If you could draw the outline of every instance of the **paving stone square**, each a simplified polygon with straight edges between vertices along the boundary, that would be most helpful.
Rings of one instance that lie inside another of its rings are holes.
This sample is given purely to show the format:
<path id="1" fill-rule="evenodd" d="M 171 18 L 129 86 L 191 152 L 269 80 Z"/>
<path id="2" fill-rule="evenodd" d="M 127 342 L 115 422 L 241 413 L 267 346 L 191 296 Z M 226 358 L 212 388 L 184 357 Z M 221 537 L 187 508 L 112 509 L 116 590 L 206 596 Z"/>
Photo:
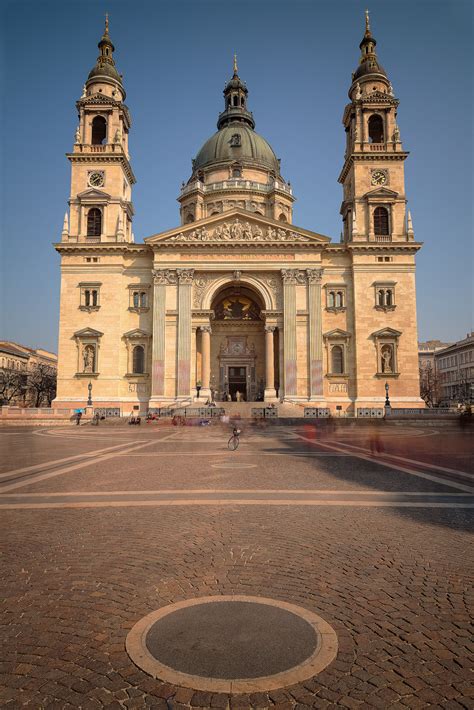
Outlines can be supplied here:
<path id="1" fill-rule="evenodd" d="M 472 511 L 473 507 L 472 432 L 438 422 L 434 425 L 404 423 L 382 427 L 303 425 L 258 427 L 245 424 L 237 452 L 227 450 L 228 430 L 220 425 L 183 427 L 107 425 L 101 427 L 1 428 L 2 468 L 0 475 L 3 652 L 0 667 L 0 706 L 43 708 L 268 708 L 343 707 L 472 708 Z M 305 681 L 271 690 L 263 686 L 250 693 L 219 693 L 184 687 L 150 676 L 134 664 L 126 651 L 126 637 L 139 620 L 162 607 L 187 600 L 221 595 L 262 597 L 301 607 L 323 618 L 337 633 L 338 655 L 325 669 Z"/>

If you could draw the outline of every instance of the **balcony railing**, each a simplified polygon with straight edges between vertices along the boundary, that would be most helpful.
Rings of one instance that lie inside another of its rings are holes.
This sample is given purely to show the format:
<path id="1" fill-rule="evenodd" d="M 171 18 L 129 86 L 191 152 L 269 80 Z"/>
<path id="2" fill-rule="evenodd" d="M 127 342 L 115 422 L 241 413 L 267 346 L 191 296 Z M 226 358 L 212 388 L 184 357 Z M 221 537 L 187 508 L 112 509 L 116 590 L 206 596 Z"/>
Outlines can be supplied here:
<path id="1" fill-rule="evenodd" d="M 380 242 L 390 242 L 393 240 L 392 239 L 391 235 L 375 235 L 375 241 Z"/>
<path id="2" fill-rule="evenodd" d="M 185 195 L 197 189 L 205 193 L 210 193 L 224 189 L 235 189 L 261 192 L 266 193 L 278 190 L 290 195 L 292 195 L 292 188 L 281 181 L 275 180 L 268 184 L 237 178 L 231 178 L 227 180 L 213 183 L 205 184 L 198 180 L 190 184 L 183 187 L 181 191 L 181 195 Z"/>

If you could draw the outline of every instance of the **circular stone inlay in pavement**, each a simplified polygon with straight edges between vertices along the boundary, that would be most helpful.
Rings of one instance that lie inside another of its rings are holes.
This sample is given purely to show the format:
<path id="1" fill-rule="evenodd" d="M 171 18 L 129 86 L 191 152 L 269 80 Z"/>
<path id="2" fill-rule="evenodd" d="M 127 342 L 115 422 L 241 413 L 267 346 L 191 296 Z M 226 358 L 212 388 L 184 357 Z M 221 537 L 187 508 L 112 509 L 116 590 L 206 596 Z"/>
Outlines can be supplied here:
<path id="1" fill-rule="evenodd" d="M 128 653 L 137 666 L 154 676 L 170 683 L 200 690 L 236 693 L 270 690 L 299 682 L 317 674 L 333 660 L 337 653 L 337 638 L 333 629 L 320 617 L 299 606 L 261 597 L 233 596 L 199 598 L 171 605 L 150 614 L 136 624 L 127 636 L 126 645 Z"/>

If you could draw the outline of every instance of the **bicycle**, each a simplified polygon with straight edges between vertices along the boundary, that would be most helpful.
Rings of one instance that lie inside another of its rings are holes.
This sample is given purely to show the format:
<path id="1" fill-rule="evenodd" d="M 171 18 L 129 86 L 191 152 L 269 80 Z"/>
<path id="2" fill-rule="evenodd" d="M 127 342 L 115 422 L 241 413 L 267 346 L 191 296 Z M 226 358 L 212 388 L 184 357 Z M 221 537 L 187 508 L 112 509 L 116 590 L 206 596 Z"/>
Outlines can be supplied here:
<path id="1" fill-rule="evenodd" d="M 235 451 L 238 447 L 240 442 L 240 438 L 241 430 L 236 428 L 234 428 L 232 435 L 229 440 L 228 443 L 228 449 L 232 451 Z"/>

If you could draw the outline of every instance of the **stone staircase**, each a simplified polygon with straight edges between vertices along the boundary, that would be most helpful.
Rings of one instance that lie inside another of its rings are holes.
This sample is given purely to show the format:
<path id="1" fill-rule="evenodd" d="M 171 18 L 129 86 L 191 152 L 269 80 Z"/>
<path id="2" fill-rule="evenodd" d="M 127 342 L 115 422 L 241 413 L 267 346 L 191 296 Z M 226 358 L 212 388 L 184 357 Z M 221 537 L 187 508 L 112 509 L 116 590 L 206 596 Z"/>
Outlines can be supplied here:
<path id="1" fill-rule="evenodd" d="M 224 408 L 226 415 L 233 416 L 239 416 L 243 419 L 252 417 L 252 410 L 257 408 L 262 409 L 269 406 L 263 402 L 216 402 L 216 406 Z M 275 405 L 278 411 L 278 418 L 298 418 L 304 416 L 304 404 L 301 405 L 287 402 L 283 403 L 277 402 Z"/>

